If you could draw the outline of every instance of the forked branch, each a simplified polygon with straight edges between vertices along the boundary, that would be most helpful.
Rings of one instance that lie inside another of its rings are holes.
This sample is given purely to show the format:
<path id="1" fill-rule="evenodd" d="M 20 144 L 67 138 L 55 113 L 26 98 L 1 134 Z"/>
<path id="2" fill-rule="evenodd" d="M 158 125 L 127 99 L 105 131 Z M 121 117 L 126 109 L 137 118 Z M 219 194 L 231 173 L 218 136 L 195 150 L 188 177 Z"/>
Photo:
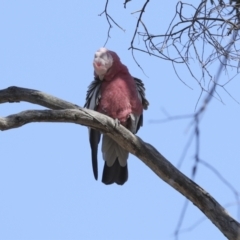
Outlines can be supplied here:
<path id="1" fill-rule="evenodd" d="M 136 156 L 141 160 L 156 174 L 163 180 L 187 198 L 203 212 L 219 229 L 228 239 L 236 240 L 240 240 L 240 224 L 228 214 L 224 208 L 207 192 L 183 174 L 176 168 L 152 146 L 133 134 L 121 125 L 116 127 L 115 121 L 111 118 L 97 112 L 82 108 L 78 106 L 39 91 L 15 87 L 11 87 L 0 91 L 0 103 L 15 102 L 24 101 L 37 104 L 55 110 L 29 110 L 5 117 L 0 117 L 0 130 L 6 130 L 23 126 L 25 124 L 36 122 L 58 122 L 73 123 L 91 127 L 96 129 L 108 135 L 112 138 L 125 149 Z"/>

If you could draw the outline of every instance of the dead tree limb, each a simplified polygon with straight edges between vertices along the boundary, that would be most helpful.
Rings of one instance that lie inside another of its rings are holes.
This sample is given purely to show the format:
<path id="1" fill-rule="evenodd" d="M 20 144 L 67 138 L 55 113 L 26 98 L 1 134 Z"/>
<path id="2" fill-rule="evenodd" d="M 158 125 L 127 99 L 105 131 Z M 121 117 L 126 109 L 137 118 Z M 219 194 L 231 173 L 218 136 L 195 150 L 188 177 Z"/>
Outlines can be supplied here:
<path id="1" fill-rule="evenodd" d="M 156 174 L 163 180 L 187 198 L 202 211 L 227 238 L 233 240 L 240 240 L 240 224 L 228 214 L 226 210 L 208 193 L 202 188 L 178 170 L 152 146 L 133 134 L 124 127 L 122 126 L 116 126 L 115 121 L 111 118 L 97 112 L 85 109 L 45 93 L 34 90 L 15 87 L 10 87 L 0 91 L 0 103 L 15 102 L 25 101 L 53 109 L 55 110 L 29 110 L 5 117 L 0 117 L 0 130 L 6 130 L 20 127 L 26 124 L 34 122 L 58 122 L 73 123 L 91 127 L 96 129 L 108 135 L 112 138 L 125 149 L 136 156 L 141 160 Z"/>

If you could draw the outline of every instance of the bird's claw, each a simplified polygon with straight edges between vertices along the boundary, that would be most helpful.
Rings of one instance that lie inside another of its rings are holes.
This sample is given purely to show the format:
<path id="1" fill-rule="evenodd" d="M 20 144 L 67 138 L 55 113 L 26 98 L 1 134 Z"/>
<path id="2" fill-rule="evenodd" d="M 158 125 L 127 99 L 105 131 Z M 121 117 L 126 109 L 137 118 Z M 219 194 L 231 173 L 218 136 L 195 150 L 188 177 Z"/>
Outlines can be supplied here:
<path id="1" fill-rule="evenodd" d="M 114 119 L 115 126 L 114 127 L 116 128 L 120 126 L 120 121 L 118 119 Z"/>

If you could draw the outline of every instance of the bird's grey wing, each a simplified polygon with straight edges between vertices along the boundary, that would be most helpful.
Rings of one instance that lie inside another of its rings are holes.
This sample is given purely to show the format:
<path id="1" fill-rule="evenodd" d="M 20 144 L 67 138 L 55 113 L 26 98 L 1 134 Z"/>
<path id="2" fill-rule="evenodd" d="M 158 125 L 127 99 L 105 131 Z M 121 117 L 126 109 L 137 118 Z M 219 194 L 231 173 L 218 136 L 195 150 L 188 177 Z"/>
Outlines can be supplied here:
<path id="1" fill-rule="evenodd" d="M 142 80 L 139 79 L 134 77 L 134 78 L 136 85 L 139 99 L 141 100 L 143 107 L 144 110 L 147 110 L 148 108 L 149 103 L 145 96 L 145 88 L 143 83 Z M 139 116 L 132 114 L 130 116 L 130 128 L 129 130 L 136 134 L 139 129 L 143 124 L 143 114 L 142 114 Z"/>
<path id="2" fill-rule="evenodd" d="M 100 98 L 100 90 L 101 80 L 98 79 L 100 78 L 95 78 L 90 84 L 87 91 L 86 98 L 85 102 L 84 107 L 93 110 L 95 110 L 98 104 L 98 102 Z"/>
<path id="3" fill-rule="evenodd" d="M 101 80 L 100 80 L 97 78 L 95 78 L 91 83 L 88 88 L 87 94 L 86 97 L 86 101 L 84 107 L 92 110 L 96 110 L 97 105 L 98 107 L 99 100 L 101 96 L 100 91 Z M 97 180 L 98 176 L 98 165 L 97 161 L 98 145 L 100 140 L 101 134 L 99 131 L 89 128 L 89 139 L 91 148 L 92 164 L 93 171 L 95 179 Z"/>
<path id="4" fill-rule="evenodd" d="M 145 88 L 143 83 L 142 80 L 139 79 L 134 77 L 135 82 L 137 87 L 138 95 L 142 102 L 143 108 L 145 110 L 149 109 L 148 108 L 149 103 L 145 96 Z"/>

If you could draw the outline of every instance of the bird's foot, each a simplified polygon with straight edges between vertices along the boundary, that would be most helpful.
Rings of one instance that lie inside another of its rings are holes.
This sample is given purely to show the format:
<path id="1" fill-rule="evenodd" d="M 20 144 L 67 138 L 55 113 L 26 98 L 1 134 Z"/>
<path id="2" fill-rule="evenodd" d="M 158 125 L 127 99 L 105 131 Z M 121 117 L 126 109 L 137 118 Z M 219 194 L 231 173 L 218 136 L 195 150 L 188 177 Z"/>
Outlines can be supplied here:
<path id="1" fill-rule="evenodd" d="M 118 128 L 120 125 L 120 121 L 118 119 L 114 119 L 115 124 L 114 128 Z"/>

